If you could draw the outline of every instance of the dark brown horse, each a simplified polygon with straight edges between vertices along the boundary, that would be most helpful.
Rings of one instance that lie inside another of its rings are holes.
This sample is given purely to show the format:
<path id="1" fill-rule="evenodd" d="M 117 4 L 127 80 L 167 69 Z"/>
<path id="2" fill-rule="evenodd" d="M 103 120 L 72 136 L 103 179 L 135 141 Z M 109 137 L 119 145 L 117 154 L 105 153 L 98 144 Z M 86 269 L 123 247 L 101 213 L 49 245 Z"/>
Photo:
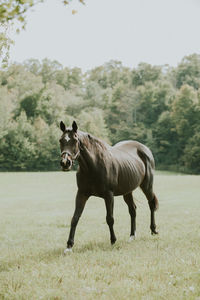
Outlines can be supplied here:
<path id="1" fill-rule="evenodd" d="M 65 253 L 71 250 L 74 244 L 74 237 L 77 224 L 85 206 L 86 202 L 91 195 L 104 198 L 107 212 L 106 220 L 110 230 L 110 240 L 113 245 L 116 239 L 113 227 L 114 221 L 113 214 L 114 196 L 123 195 L 124 200 L 128 206 L 131 219 L 131 228 L 130 239 L 135 238 L 136 224 L 136 206 L 133 199 L 132 193 L 137 187 L 141 187 L 148 201 L 150 209 L 151 215 L 150 229 L 152 234 L 157 234 L 154 213 L 158 206 L 158 201 L 153 191 L 153 180 L 154 158 L 149 148 L 142 144 L 136 141 L 123 141 L 111 146 L 87 133 L 79 131 L 76 122 L 74 121 L 71 128 L 66 128 L 63 122 L 60 123 L 60 128 L 63 133 L 60 139 L 61 157 L 61 164 L 63 171 L 67 171 L 71 169 L 74 161 L 77 160 L 79 164 L 79 168 L 77 172 L 77 183 L 78 189 L 76 197 L 76 205 L 74 214 L 72 219 L 70 232 Z"/>

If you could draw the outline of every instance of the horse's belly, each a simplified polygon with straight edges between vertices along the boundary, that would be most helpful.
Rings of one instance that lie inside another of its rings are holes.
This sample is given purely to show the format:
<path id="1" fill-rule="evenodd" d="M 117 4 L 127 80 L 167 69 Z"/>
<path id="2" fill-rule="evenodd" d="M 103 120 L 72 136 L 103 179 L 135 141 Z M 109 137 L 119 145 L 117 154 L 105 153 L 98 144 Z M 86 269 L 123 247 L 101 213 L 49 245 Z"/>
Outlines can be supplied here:
<path id="1" fill-rule="evenodd" d="M 126 165 L 122 165 L 119 171 L 117 184 L 114 189 L 114 194 L 115 196 L 127 194 L 131 192 L 137 188 L 142 182 L 144 178 L 145 174 L 145 166 L 143 162 L 139 159 L 135 159 L 134 163 L 129 163 Z"/>

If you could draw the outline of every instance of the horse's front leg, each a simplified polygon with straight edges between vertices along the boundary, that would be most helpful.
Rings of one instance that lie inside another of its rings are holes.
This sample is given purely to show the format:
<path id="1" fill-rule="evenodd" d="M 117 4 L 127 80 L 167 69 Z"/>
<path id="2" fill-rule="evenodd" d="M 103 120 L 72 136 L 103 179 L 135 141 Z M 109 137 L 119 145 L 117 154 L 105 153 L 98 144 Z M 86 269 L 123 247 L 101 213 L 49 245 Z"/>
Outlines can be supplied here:
<path id="1" fill-rule="evenodd" d="M 76 201 L 74 214 L 71 221 L 71 227 L 68 240 L 67 243 L 67 249 L 63 252 L 65 253 L 71 250 L 74 244 L 74 239 L 76 227 L 78 223 L 80 217 L 82 213 L 85 206 L 86 202 L 89 197 L 84 194 L 78 190 L 76 197 Z"/>
<path id="2" fill-rule="evenodd" d="M 114 223 L 113 213 L 114 201 L 114 197 L 112 192 L 110 192 L 104 197 L 106 208 L 107 213 L 106 218 L 107 223 L 109 227 L 110 232 L 110 236 L 111 244 L 114 244 L 116 242 L 116 238 L 113 227 Z"/>

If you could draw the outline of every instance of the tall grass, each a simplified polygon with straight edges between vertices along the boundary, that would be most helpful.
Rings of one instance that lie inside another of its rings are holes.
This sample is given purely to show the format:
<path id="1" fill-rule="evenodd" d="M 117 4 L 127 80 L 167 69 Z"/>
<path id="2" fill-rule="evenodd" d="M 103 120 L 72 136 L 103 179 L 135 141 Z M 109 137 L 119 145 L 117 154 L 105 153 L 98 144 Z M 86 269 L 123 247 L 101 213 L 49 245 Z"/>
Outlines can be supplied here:
<path id="1" fill-rule="evenodd" d="M 75 173 L 51 172 L 53 173 L 0 173 L 0 299 L 83 299 L 200 299 L 200 195 L 199 191 L 200 183 L 200 176 L 193 176 L 158 173 L 155 178 L 155 190 L 160 202 L 160 208 L 156 214 L 156 220 L 159 231 L 159 236 L 150 236 L 150 214 L 146 199 L 138 189 L 135 193 L 137 208 L 137 239 L 131 243 L 128 243 L 130 228 L 130 219 L 126 205 L 121 197 L 115 197 L 115 232 L 118 240 L 114 246 L 110 245 L 108 228 L 105 219 L 106 212 L 103 199 L 91 197 L 88 202 L 77 228 L 73 253 L 63 257 L 63 252 L 69 231 L 70 222 L 74 207 L 74 200 L 76 192 Z"/>

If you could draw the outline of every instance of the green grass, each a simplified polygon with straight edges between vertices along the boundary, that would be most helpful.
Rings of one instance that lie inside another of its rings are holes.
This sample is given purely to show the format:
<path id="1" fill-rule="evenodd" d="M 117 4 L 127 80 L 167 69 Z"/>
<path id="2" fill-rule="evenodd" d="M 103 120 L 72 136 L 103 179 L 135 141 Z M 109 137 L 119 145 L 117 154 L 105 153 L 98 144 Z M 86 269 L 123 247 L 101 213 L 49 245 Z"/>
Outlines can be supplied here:
<path id="1" fill-rule="evenodd" d="M 110 299 L 200 299 L 200 176 L 184 176 L 159 172 L 155 177 L 155 190 L 161 205 L 155 216 L 159 231 L 159 236 L 154 237 L 150 235 L 149 222 L 150 215 L 146 199 L 138 189 L 135 193 L 137 208 L 137 239 L 131 243 L 128 243 L 130 227 L 130 220 L 127 207 L 121 197 L 115 197 L 115 232 L 118 240 L 114 246 L 110 245 L 108 228 L 105 219 L 105 213 L 104 200 L 97 198 L 90 198 L 77 228 L 73 253 L 63 257 L 63 252 L 69 232 L 69 227 L 74 208 L 74 199 L 76 191 L 75 172 L 67 173 L 57 172 L 53 173 L 0 173 L 0 299 L 74 299 Z"/>

